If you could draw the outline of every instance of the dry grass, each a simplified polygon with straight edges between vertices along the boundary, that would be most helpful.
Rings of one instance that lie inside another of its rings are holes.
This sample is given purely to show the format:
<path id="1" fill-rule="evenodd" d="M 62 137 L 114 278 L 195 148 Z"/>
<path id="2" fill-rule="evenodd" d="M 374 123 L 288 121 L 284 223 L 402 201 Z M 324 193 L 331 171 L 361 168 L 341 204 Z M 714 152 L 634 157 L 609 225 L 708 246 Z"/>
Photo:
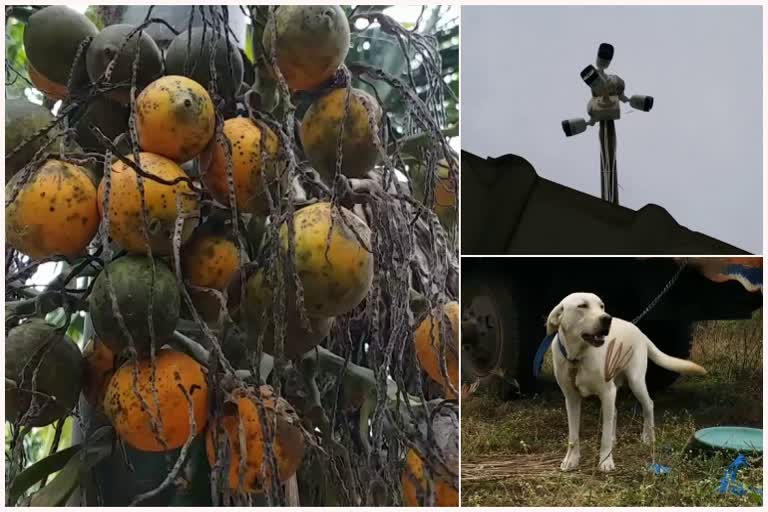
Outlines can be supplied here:
<path id="1" fill-rule="evenodd" d="M 691 358 L 709 369 L 705 378 L 682 378 L 668 390 L 655 393 L 656 429 L 655 461 L 672 468 L 671 474 L 656 476 L 648 471 L 648 465 L 654 460 L 651 448 L 641 443 L 642 413 L 635 398 L 624 390 L 618 401 L 618 438 L 614 451 L 617 471 L 607 476 L 596 471 L 599 441 L 599 402 L 593 398 L 584 402 L 581 432 L 582 454 L 580 470 L 569 473 L 559 472 L 559 464 L 566 451 L 567 421 L 562 396 L 547 367 L 541 393 L 530 399 L 502 402 L 486 395 L 475 395 L 462 402 L 462 505 L 470 506 L 752 506 L 761 504 L 756 494 L 741 496 L 717 494 L 716 489 L 730 459 L 721 455 L 706 457 L 685 450 L 694 430 L 708 426 L 728 424 L 762 427 L 762 315 L 759 311 L 752 320 L 733 322 L 706 322 L 697 326 Z M 752 457 L 752 467 L 740 471 L 739 480 L 746 485 L 762 487 L 762 457 Z"/>

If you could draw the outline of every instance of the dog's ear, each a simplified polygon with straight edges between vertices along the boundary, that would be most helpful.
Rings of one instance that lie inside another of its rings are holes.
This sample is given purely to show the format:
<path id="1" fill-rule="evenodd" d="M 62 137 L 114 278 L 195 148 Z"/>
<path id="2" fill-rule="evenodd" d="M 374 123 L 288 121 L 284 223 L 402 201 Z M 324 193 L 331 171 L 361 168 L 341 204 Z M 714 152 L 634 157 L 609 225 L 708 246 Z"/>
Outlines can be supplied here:
<path id="1" fill-rule="evenodd" d="M 551 335 L 558 331 L 563 313 L 564 309 L 562 302 L 551 311 L 547 319 L 546 326 L 546 331 L 547 335 Z"/>

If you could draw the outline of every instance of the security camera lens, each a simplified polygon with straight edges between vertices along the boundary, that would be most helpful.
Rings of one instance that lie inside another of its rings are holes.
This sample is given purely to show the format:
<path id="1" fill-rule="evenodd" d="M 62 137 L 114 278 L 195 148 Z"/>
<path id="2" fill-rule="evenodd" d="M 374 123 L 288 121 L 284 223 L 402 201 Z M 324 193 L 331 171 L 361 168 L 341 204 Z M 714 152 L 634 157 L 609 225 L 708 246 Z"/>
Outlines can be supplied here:
<path id="1" fill-rule="evenodd" d="M 581 118 L 575 118 L 573 119 L 569 119 L 562 121 L 561 125 L 564 132 L 567 137 L 569 137 L 581 133 L 585 131 L 587 127 L 587 123 L 585 119 Z"/>
<path id="2" fill-rule="evenodd" d="M 571 128 L 570 122 L 568 120 L 564 120 L 561 124 L 562 124 L 562 128 L 566 136 L 569 137 L 573 135 Z"/>
<path id="3" fill-rule="evenodd" d="M 596 69 L 593 65 L 589 65 L 581 71 L 581 77 L 587 85 L 591 87 L 598 78 L 599 77 L 598 73 Z"/>
<path id="4" fill-rule="evenodd" d="M 598 59 L 604 60 L 611 61 L 613 57 L 614 53 L 614 48 L 612 44 L 606 43 L 601 43 L 598 50 Z"/>
<path id="5" fill-rule="evenodd" d="M 641 95 L 634 95 L 630 98 L 629 102 L 632 107 L 639 110 L 647 112 L 653 107 L 654 101 L 653 97 L 649 96 Z"/>
<path id="6" fill-rule="evenodd" d="M 646 96 L 644 102 L 643 109 L 646 113 L 652 109 L 654 102 L 654 98 L 651 96 Z"/>

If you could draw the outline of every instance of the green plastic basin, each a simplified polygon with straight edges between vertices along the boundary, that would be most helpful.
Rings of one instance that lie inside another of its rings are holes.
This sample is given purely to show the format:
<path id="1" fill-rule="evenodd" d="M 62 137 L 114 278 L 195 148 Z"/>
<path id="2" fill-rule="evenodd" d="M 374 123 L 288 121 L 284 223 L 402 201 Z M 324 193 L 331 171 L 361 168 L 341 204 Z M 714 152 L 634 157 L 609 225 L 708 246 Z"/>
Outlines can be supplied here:
<path id="1" fill-rule="evenodd" d="M 694 435 L 694 442 L 702 448 L 712 450 L 722 450 L 745 453 L 757 453 L 761 454 L 763 450 L 763 434 L 762 429 L 751 428 L 747 427 L 723 426 L 700 429 Z"/>

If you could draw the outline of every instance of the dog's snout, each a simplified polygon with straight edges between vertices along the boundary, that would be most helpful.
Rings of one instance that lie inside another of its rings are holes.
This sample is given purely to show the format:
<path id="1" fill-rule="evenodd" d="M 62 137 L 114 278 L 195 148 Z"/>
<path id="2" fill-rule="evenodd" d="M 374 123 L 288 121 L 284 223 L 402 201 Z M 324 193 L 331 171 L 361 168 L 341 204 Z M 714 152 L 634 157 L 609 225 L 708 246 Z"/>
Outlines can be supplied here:
<path id="1" fill-rule="evenodd" d="M 610 330 L 610 327 L 612 322 L 612 318 L 609 314 L 605 314 L 600 317 L 600 324 L 602 329 L 606 332 Z"/>

